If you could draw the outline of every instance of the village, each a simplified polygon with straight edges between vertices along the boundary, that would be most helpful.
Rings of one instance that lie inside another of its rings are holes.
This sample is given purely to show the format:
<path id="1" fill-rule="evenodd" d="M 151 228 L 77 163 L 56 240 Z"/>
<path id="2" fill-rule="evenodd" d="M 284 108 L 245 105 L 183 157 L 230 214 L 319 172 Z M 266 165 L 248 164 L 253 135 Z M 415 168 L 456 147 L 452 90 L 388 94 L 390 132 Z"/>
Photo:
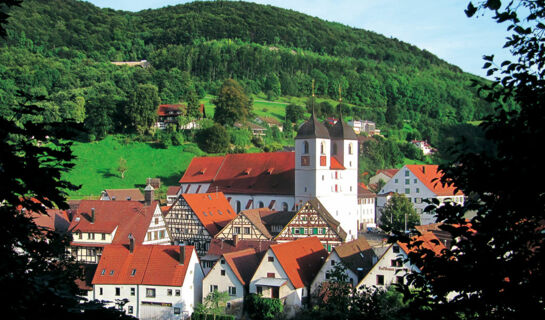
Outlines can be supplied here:
<path id="1" fill-rule="evenodd" d="M 385 288 L 403 282 L 406 274 L 420 271 L 406 259 L 410 250 L 405 244 L 388 242 L 388 234 L 380 230 L 381 213 L 393 195 L 402 194 L 409 199 L 420 219 L 417 229 L 425 247 L 438 254 L 452 242 L 449 235 L 439 229 L 433 214 L 424 211 L 430 200 L 463 204 L 465 196 L 453 186 L 445 186 L 437 180 L 442 177 L 437 165 L 406 165 L 400 169 L 381 170 L 369 182 L 383 186 L 377 194 L 358 181 L 358 138 L 353 128 L 340 118 L 328 128 L 312 114 L 297 130 L 294 151 L 244 154 L 227 154 L 223 156 L 195 157 L 176 186 L 169 187 L 163 206 L 155 195 L 158 181 L 149 178 L 143 193 L 138 189 L 105 189 L 99 200 L 78 200 L 70 202 L 70 211 L 49 210 L 50 216 L 37 219 L 36 223 L 59 232 L 71 232 L 73 236 L 69 251 L 85 270 L 86 278 L 78 282 L 84 299 L 104 301 L 137 318 L 186 319 L 208 295 L 220 292 L 228 294 L 224 313 L 239 318 L 244 316 L 244 298 L 250 294 L 279 299 L 288 318 L 310 305 L 323 284 L 328 281 L 335 266 L 342 265 L 351 285 L 356 288 Z"/>

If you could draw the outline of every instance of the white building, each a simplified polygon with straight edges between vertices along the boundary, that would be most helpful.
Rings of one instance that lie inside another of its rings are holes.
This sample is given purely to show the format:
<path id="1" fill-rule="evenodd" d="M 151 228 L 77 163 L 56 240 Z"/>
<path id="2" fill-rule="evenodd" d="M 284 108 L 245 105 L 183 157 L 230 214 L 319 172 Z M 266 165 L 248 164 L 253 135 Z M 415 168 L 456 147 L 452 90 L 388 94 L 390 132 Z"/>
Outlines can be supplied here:
<path id="1" fill-rule="evenodd" d="M 357 180 L 358 172 L 358 146 L 357 137 L 351 127 L 341 120 L 328 130 L 314 115 L 299 128 L 295 141 L 295 152 L 281 152 L 246 154 L 230 154 L 223 156 L 194 158 L 180 181 L 181 185 L 180 193 L 190 193 L 223 192 L 236 212 L 263 207 L 278 211 L 297 210 L 309 200 L 316 197 L 341 225 L 348 235 L 348 239 L 357 238 L 358 216 Z"/>
<path id="2" fill-rule="evenodd" d="M 260 253 L 253 248 L 249 248 L 244 250 L 233 252 L 223 254 L 203 280 L 202 293 L 203 298 L 215 291 L 222 292 L 228 292 L 229 296 L 226 307 L 226 313 L 241 316 L 244 297 L 248 294 L 250 281 L 264 253 Z"/>
<path id="3" fill-rule="evenodd" d="M 376 203 L 376 194 L 372 192 L 361 182 L 358 186 L 358 232 L 365 231 L 369 227 L 376 227 L 375 215 Z"/>
<path id="4" fill-rule="evenodd" d="M 464 194 L 452 185 L 443 185 L 440 181 L 443 174 L 439 170 L 437 165 L 406 165 L 396 173 L 381 189 L 377 198 L 377 215 L 376 220 L 380 222 L 380 216 L 381 210 L 385 205 L 388 197 L 382 196 L 393 192 L 404 195 L 409 198 L 415 209 L 420 215 L 420 225 L 435 223 L 436 222 L 433 214 L 425 213 L 423 211 L 429 204 L 422 201 L 425 199 L 437 199 L 442 203 L 446 201 L 452 201 L 456 203 L 463 204 L 464 200 Z"/>
<path id="5" fill-rule="evenodd" d="M 105 301 L 111 306 L 115 305 L 116 300 L 127 299 L 127 303 L 122 307 L 125 313 L 140 319 L 187 319 L 191 314 L 196 304 L 201 302 L 203 274 L 194 247 L 190 246 L 152 245 L 132 246 L 110 245 L 105 248 L 93 279 L 93 289 L 92 298 Z"/>
<path id="6" fill-rule="evenodd" d="M 277 298 L 283 300 L 285 313 L 288 317 L 293 315 L 304 305 L 308 303 L 310 288 L 313 279 L 327 257 L 327 252 L 323 247 L 320 241 L 315 237 L 309 237 L 294 241 L 273 245 L 269 248 L 260 262 L 251 280 L 249 289 L 250 293 L 256 293 L 268 298 Z"/>

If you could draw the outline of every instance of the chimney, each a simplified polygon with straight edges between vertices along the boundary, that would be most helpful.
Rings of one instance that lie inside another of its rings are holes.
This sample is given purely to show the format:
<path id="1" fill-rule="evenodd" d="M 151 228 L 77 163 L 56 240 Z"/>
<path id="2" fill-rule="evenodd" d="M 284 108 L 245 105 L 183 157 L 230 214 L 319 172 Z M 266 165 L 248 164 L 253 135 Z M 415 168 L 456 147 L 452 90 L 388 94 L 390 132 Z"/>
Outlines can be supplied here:
<path id="1" fill-rule="evenodd" d="M 145 205 L 148 206 L 150 206 L 152 201 L 154 200 L 154 189 L 149 183 L 144 190 Z"/>
<path id="2" fill-rule="evenodd" d="M 135 244 L 133 235 L 131 234 L 133 233 L 129 233 L 128 237 L 129 239 L 129 251 L 131 254 L 134 253 L 134 248 Z"/>
<path id="3" fill-rule="evenodd" d="M 237 246 L 239 238 L 237 234 L 234 234 L 233 237 L 233 243 L 235 247 Z"/>
<path id="4" fill-rule="evenodd" d="M 179 263 L 182 265 L 184 265 L 185 259 L 185 246 L 180 246 Z"/>
<path id="5" fill-rule="evenodd" d="M 91 208 L 91 223 L 94 223 L 95 221 L 95 208 Z"/>

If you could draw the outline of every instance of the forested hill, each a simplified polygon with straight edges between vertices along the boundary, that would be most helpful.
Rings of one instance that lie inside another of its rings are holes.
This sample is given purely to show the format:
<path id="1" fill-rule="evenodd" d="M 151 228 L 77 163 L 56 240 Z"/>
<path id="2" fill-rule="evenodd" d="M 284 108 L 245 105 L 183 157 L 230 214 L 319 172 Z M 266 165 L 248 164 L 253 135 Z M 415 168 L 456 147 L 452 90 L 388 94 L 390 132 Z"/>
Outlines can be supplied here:
<path id="1" fill-rule="evenodd" d="M 409 44 L 374 33 L 321 20 L 290 10 L 244 2 L 218 1 L 204 1 L 133 13 L 98 8 L 89 3 L 72 0 L 24 0 L 21 8 L 15 8 L 7 26 L 8 38 L 0 41 L 0 84 L 1 104 L 14 100 L 8 97 L 18 90 L 48 98 L 46 117 L 67 117 L 86 122 L 88 128 L 96 128 L 100 122 L 100 136 L 127 126 L 115 119 L 115 114 L 122 114 L 130 94 L 139 83 L 157 86 L 161 102 L 170 103 L 186 100 L 188 89 L 194 88 L 201 96 L 206 92 L 214 94 L 222 81 L 227 78 L 238 79 L 249 93 L 270 92 L 277 96 L 310 96 L 312 79 L 316 80 L 316 95 L 338 99 L 338 87 L 342 88 L 343 100 L 357 105 L 350 115 L 376 121 L 381 125 L 400 125 L 402 120 L 408 120 L 417 133 L 415 137 L 436 140 L 439 125 L 479 120 L 490 111 L 490 106 L 478 96 L 470 84 L 470 79 L 479 79 L 443 61 L 432 54 Z M 149 60 L 153 68 L 144 69 L 112 66 L 109 61 Z M 109 104 L 107 111 L 96 111 L 105 104 Z M 387 114 L 397 115 L 389 120 Z"/>
<path id="2" fill-rule="evenodd" d="M 38 44 L 48 47 L 70 47 L 89 52 L 99 52 L 108 59 L 117 58 L 109 56 L 113 53 L 112 47 L 126 59 L 135 58 L 146 58 L 145 52 L 134 51 L 134 46 L 138 47 L 140 40 L 157 48 L 169 45 L 192 44 L 195 40 L 234 39 L 267 45 L 274 44 L 308 50 L 318 53 L 421 66 L 431 63 L 459 71 L 457 67 L 448 64 L 429 53 L 409 44 L 371 32 L 321 20 L 301 13 L 276 7 L 245 2 L 206 1 L 166 7 L 154 10 L 145 10 L 137 13 L 100 9 L 89 3 L 70 0 L 24 0 L 23 10 L 17 10 L 15 19 L 11 20 L 9 29 L 24 33 Z"/>

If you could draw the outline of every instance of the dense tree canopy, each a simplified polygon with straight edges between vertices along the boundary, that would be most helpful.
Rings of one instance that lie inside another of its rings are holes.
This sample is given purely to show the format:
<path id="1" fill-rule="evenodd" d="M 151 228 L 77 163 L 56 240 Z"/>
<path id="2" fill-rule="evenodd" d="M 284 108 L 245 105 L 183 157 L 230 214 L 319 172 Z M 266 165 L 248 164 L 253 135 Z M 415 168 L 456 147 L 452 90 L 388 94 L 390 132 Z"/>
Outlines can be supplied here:
<path id="1" fill-rule="evenodd" d="M 252 109 L 251 102 L 245 93 L 241 85 L 236 80 L 230 79 L 226 79 L 223 83 L 219 90 L 216 98 L 212 101 L 216 106 L 214 117 L 214 121 L 221 124 L 227 124 L 232 125 L 236 122 L 246 120 L 250 114 Z"/>
<path id="2" fill-rule="evenodd" d="M 485 56 L 485 66 L 490 74 L 497 77 L 495 83 L 480 88 L 488 99 L 496 104 L 496 112 L 480 124 L 486 138 L 495 148 L 477 151 L 460 144 L 455 162 L 442 168 L 445 172 L 443 183 L 454 183 L 468 196 L 465 205 L 445 205 L 436 209 L 438 220 L 446 222 L 441 228 L 454 234 L 455 245 L 440 256 L 426 255 L 423 248 L 411 254 L 411 260 L 423 269 L 423 273 L 412 277 L 414 300 L 411 310 L 427 318 L 442 319 L 517 319 L 545 318 L 545 296 L 541 284 L 545 283 L 545 250 L 544 214 L 545 210 L 545 191 L 541 182 L 544 178 L 542 155 L 532 142 L 545 140 L 545 110 L 543 106 L 545 87 L 545 57 L 543 44 L 545 12 L 545 2 L 520 0 L 502 4 L 500 0 L 485 0 L 469 4 L 466 13 L 472 17 L 476 12 L 491 13 L 496 22 L 506 24 L 510 34 L 505 45 L 516 56 L 516 61 L 506 61 L 497 66 L 492 56 Z M 466 213 L 473 213 L 468 221 Z"/>

